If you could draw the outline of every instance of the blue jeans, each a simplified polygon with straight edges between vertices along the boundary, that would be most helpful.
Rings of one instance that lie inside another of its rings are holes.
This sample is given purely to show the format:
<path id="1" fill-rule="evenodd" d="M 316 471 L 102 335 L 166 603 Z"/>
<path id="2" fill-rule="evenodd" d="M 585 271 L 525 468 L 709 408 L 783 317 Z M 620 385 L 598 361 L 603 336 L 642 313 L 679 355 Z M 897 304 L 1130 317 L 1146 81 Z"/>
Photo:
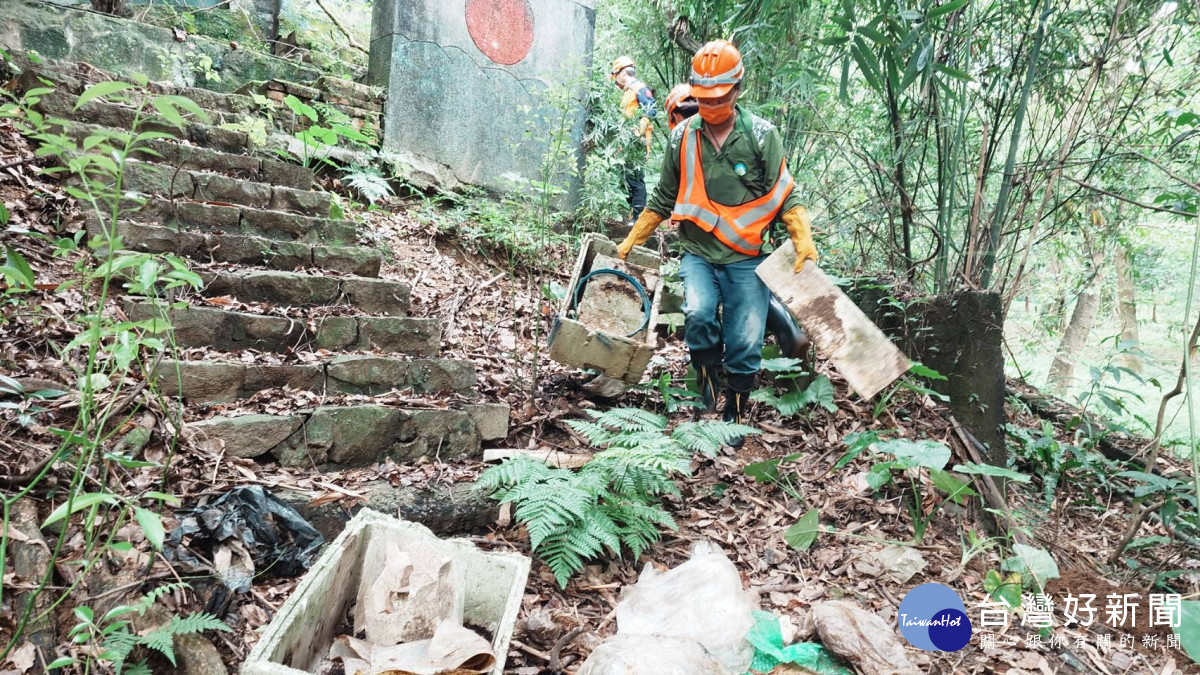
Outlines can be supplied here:
<path id="1" fill-rule="evenodd" d="M 702 257 L 691 253 L 683 253 L 680 270 L 684 283 L 685 340 L 693 353 L 719 355 L 723 346 L 726 373 L 736 375 L 753 375 L 759 370 L 770 292 L 754 271 L 764 258 L 760 257 L 724 265 L 713 264 Z"/>

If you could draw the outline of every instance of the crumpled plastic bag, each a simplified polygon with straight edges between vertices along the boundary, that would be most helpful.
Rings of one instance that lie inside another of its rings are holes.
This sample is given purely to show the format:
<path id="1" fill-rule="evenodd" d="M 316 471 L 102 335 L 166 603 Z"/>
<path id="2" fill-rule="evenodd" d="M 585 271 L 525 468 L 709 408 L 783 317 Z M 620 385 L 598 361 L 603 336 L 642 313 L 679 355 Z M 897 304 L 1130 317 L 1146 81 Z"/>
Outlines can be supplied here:
<path id="1" fill-rule="evenodd" d="M 480 635 L 452 621 L 444 621 L 437 626 L 432 639 L 423 640 L 388 646 L 376 644 L 344 635 L 337 637 L 330 651 L 330 658 L 342 660 L 346 675 L 438 675 L 442 673 L 486 673 L 494 667 L 496 659 L 490 643 Z"/>
<path id="2" fill-rule="evenodd" d="M 865 675 L 920 675 L 921 671 L 909 660 L 896 635 L 896 628 L 875 614 L 846 601 L 832 601 L 813 604 L 812 615 L 815 628 L 823 644 L 831 651 L 852 663 Z"/>
<path id="3" fill-rule="evenodd" d="M 740 574 L 721 550 L 711 543 L 702 541 L 696 544 L 688 561 L 664 573 L 658 573 L 648 566 L 634 586 L 628 588 L 616 611 L 618 635 L 646 635 L 695 640 L 733 673 L 743 673 L 749 668 L 755 649 L 744 638 L 755 622 L 752 614 L 758 609 L 756 598 L 743 589 Z"/>
<path id="4" fill-rule="evenodd" d="M 226 560 L 230 574 L 220 570 L 225 584 L 232 592 L 249 591 L 251 579 L 257 575 L 284 577 L 296 576 L 307 570 L 324 544 L 324 538 L 292 507 L 270 494 L 262 486 L 241 486 L 227 492 L 205 506 L 178 511 L 176 515 L 180 524 L 171 533 L 166 553 L 169 559 L 187 563 L 196 568 L 205 567 L 183 545 L 184 537 L 192 537 L 188 546 L 206 555 L 220 566 Z M 235 557 L 241 562 L 230 562 Z"/>
<path id="5" fill-rule="evenodd" d="M 576 675 L 732 675 L 728 669 L 695 640 L 651 635 L 618 634 L 607 639 L 591 653 Z"/>
<path id="6" fill-rule="evenodd" d="M 463 622 L 465 599 L 465 580 L 461 567 L 432 547 L 418 545 L 407 551 L 402 550 L 397 542 L 389 541 L 382 546 L 369 548 L 368 555 L 383 555 L 381 572 L 372 579 L 364 578 L 360 585 L 355 611 L 354 627 L 363 630 L 368 641 L 381 645 L 390 645 L 432 638 L 446 620 L 461 626 Z M 376 569 L 376 564 L 365 563 L 364 569 Z"/>
<path id="7" fill-rule="evenodd" d="M 802 667 L 807 671 L 823 675 L 854 675 L 852 671 L 841 666 L 830 652 L 820 644 L 808 642 L 785 645 L 778 617 L 769 612 L 761 612 L 754 613 L 755 623 L 745 638 L 756 650 L 750 670 L 766 674 L 782 664 L 794 664 Z"/>

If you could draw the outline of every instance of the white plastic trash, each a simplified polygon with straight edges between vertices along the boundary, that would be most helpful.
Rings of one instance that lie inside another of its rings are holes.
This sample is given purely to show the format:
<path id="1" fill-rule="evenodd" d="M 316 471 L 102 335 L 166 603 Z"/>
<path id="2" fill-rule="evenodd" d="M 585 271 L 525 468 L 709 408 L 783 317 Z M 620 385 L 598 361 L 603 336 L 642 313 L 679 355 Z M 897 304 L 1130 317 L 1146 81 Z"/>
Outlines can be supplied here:
<path id="1" fill-rule="evenodd" d="M 694 546 L 690 560 L 664 573 L 657 573 L 648 566 L 635 585 L 629 588 L 616 610 L 618 636 L 633 635 L 695 640 L 732 673 L 745 673 L 753 659 L 754 649 L 744 638 L 754 623 L 753 613 L 758 609 L 757 599 L 743 589 L 740 574 L 721 550 L 709 542 L 699 542 Z"/>

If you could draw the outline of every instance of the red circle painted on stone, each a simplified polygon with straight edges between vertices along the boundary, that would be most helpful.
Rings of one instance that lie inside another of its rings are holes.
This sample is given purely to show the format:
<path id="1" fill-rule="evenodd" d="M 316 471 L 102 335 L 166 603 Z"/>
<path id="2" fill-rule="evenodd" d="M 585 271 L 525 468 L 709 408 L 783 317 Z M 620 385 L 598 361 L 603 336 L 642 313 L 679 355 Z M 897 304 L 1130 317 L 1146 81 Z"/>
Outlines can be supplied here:
<path id="1" fill-rule="evenodd" d="M 504 65 L 512 65 L 521 61 L 529 54 L 533 41 L 533 13 L 528 0 L 467 0 L 465 11 L 468 31 L 477 48 L 492 61 Z"/>

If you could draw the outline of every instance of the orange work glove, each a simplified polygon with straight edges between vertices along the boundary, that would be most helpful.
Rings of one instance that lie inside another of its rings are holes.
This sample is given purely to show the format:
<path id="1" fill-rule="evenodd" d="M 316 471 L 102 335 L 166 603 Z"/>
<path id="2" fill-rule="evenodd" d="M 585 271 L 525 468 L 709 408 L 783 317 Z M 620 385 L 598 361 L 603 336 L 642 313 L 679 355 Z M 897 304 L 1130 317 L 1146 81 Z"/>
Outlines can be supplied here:
<path id="1" fill-rule="evenodd" d="M 623 242 L 618 245 L 618 255 L 620 259 L 624 260 L 634 246 L 644 244 L 654 232 L 665 217 L 658 214 L 648 209 L 644 209 L 628 235 Z"/>
<path id="2" fill-rule="evenodd" d="M 782 219 L 786 226 L 796 253 L 795 272 L 800 272 L 805 262 L 811 260 L 814 264 L 818 262 L 819 257 L 812 237 L 810 220 L 805 206 L 798 206 L 783 214 Z"/>

